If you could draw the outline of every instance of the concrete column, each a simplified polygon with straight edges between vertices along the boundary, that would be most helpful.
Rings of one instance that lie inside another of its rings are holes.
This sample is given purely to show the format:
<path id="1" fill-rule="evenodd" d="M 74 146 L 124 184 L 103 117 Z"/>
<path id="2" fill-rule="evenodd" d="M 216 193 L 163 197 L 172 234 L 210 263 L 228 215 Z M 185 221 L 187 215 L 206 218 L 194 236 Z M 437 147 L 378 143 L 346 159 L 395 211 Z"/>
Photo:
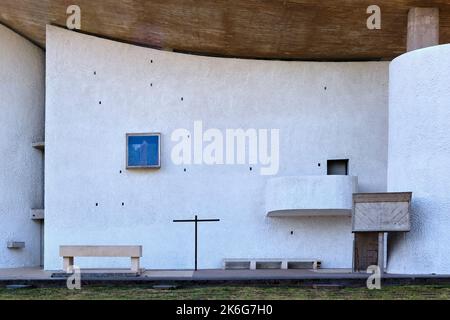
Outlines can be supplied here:
<path id="1" fill-rule="evenodd" d="M 378 267 L 380 268 L 380 272 L 383 273 L 384 273 L 384 258 L 385 260 L 384 253 L 384 234 L 383 232 L 379 232 L 378 235 Z"/>
<path id="2" fill-rule="evenodd" d="M 439 43 L 439 8 L 410 8 L 408 15 L 407 42 L 407 51 L 410 51 L 431 46 L 438 45 Z"/>

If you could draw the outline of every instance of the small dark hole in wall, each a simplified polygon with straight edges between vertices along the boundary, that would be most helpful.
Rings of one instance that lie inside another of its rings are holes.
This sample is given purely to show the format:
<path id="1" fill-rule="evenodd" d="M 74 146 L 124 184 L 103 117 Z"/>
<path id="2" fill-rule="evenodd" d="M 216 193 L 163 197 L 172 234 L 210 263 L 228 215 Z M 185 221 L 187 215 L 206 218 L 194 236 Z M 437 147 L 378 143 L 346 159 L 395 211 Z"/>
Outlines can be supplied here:
<path id="1" fill-rule="evenodd" d="M 292 231 L 290 231 L 290 234 L 293 235 L 295 233 Z"/>
<path id="2" fill-rule="evenodd" d="M 122 206 L 124 206 L 124 202 L 122 202 Z"/>
<path id="3" fill-rule="evenodd" d="M 151 88 L 153 85 L 151 82 L 150 84 Z"/>
<path id="4" fill-rule="evenodd" d="M 119 172 L 121 175 L 122 171 L 122 170 L 120 170 Z"/>
<path id="5" fill-rule="evenodd" d="M 93 74 L 96 75 L 96 71 L 95 70 Z"/>
<path id="6" fill-rule="evenodd" d="M 184 172 L 188 171 L 186 170 L 188 169 L 184 168 Z"/>
<path id="7" fill-rule="evenodd" d="M 183 99 L 185 98 L 181 97 L 181 101 L 185 100 Z"/>
<path id="8" fill-rule="evenodd" d="M 324 90 L 327 90 L 327 87 L 325 85 Z"/>
<path id="9" fill-rule="evenodd" d="M 153 60 L 150 60 L 150 63 L 153 63 Z"/>
<path id="10" fill-rule="evenodd" d="M 95 206 L 98 206 L 98 203 L 96 203 Z"/>
<path id="11" fill-rule="evenodd" d="M 321 165 L 321 163 L 318 163 L 318 167 L 322 166 Z"/>
<path id="12" fill-rule="evenodd" d="M 252 171 L 252 167 L 250 167 L 249 170 Z"/>
<path id="13" fill-rule="evenodd" d="M 348 175 L 348 171 L 349 161 L 348 159 L 334 159 L 332 160 L 327 160 L 327 175 Z"/>
<path id="14" fill-rule="evenodd" d="M 99 101 L 100 106 L 102 103 L 102 101 Z"/>

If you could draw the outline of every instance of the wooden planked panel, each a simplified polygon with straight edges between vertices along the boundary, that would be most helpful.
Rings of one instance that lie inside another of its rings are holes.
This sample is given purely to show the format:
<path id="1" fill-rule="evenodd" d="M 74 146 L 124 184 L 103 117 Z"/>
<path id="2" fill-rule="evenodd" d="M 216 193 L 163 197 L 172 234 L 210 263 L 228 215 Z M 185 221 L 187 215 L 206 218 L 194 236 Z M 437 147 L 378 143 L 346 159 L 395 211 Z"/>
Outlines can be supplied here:
<path id="1" fill-rule="evenodd" d="M 264 1 L 258 0 L 108 0 L 97 1 L 85 0 L 76 0 L 82 11 L 82 32 L 131 43 L 153 47 L 174 49 L 178 51 L 225 56 L 312 60 L 347 60 L 392 59 L 406 51 L 407 16 L 410 8 L 419 6 L 436 7 L 440 9 L 440 43 L 450 43 L 450 0 L 379 0 L 375 3 L 370 0 L 268 0 Z M 75 2 L 66 0 L 0 0 L 0 22 L 31 39 L 45 48 L 45 24 L 66 25 L 66 8 Z M 375 4 L 381 7 L 382 19 L 381 30 L 368 30 L 366 26 L 367 6 Z"/>
<path id="2" fill-rule="evenodd" d="M 355 203 L 353 217 L 353 232 L 382 231 L 386 232 L 391 231 L 410 231 L 410 223 L 409 202 L 368 202 L 366 203 Z"/>

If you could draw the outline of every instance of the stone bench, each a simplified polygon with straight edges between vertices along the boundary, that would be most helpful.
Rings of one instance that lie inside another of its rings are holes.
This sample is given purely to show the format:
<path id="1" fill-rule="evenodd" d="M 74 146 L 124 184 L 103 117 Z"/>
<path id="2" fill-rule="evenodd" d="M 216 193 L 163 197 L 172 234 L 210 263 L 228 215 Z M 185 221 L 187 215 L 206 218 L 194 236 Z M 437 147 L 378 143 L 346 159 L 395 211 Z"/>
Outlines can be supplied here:
<path id="1" fill-rule="evenodd" d="M 60 246 L 60 257 L 63 257 L 63 270 L 67 271 L 69 267 L 73 266 L 75 257 L 131 257 L 131 272 L 140 272 L 140 257 L 142 257 L 142 246 L 118 246 L 112 245 L 108 246 L 74 245 L 76 246 L 69 245 Z"/>
<path id="2" fill-rule="evenodd" d="M 282 259 L 263 258 L 259 259 L 223 259 L 223 269 L 227 270 L 234 269 L 249 269 L 251 270 L 260 269 L 311 269 L 315 270 L 321 267 L 321 261 L 314 259 Z"/>

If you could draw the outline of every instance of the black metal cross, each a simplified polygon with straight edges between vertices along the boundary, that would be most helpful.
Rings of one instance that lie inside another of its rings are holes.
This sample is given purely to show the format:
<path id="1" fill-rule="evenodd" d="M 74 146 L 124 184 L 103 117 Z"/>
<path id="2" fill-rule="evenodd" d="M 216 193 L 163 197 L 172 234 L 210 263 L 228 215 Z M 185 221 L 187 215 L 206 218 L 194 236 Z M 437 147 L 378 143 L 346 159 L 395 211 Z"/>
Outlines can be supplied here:
<path id="1" fill-rule="evenodd" d="M 191 222 L 195 223 L 195 271 L 197 271 L 197 255 L 198 249 L 197 251 L 198 243 L 198 222 L 218 222 L 221 220 L 219 219 L 198 219 L 198 217 L 199 216 L 195 215 L 195 219 L 185 220 L 173 220 L 173 222 Z"/>

